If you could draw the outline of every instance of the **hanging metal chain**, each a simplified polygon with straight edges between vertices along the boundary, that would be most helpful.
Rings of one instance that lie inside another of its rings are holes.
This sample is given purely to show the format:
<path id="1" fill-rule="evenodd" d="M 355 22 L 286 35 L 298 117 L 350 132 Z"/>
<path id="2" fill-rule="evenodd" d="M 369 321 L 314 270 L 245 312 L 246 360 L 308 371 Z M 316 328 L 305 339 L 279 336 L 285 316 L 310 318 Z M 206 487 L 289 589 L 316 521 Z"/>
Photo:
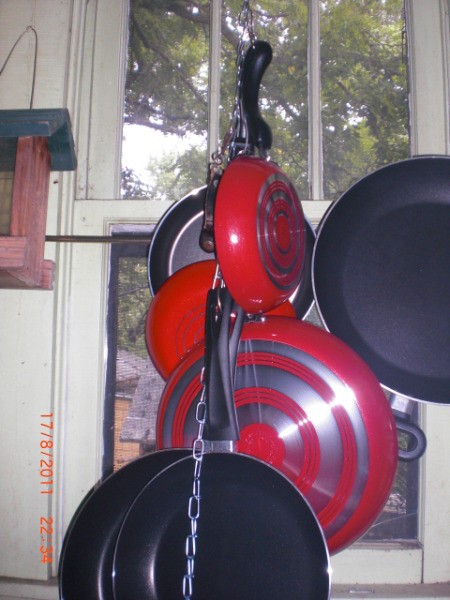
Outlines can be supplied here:
<path id="1" fill-rule="evenodd" d="M 218 149 L 212 156 L 212 163 L 211 168 L 212 176 L 218 171 L 223 169 L 226 165 L 227 159 L 227 154 L 236 137 L 239 126 L 241 115 L 241 99 L 243 66 L 246 52 L 248 46 L 252 45 L 256 39 L 253 26 L 253 13 L 251 9 L 249 0 L 244 0 L 242 8 L 238 16 L 237 23 L 237 29 L 239 33 L 239 41 L 237 47 L 236 67 L 237 71 L 236 78 L 234 103 L 232 115 L 229 126 L 221 145 Z"/>
<path id="2" fill-rule="evenodd" d="M 239 113 L 239 105 L 242 87 L 242 75 L 243 67 L 246 51 L 248 46 L 253 44 L 255 40 L 255 36 L 253 26 L 253 14 L 250 8 L 249 0 L 244 0 L 243 7 L 238 17 L 238 30 L 240 30 L 240 37 L 237 49 L 237 57 L 236 61 L 237 71 L 234 109 L 233 114 Z"/>
<path id="3" fill-rule="evenodd" d="M 243 6 L 241 11 L 238 16 L 238 31 L 240 28 L 240 41 L 238 47 L 238 60 L 243 57 L 244 53 L 244 48 L 247 43 L 253 44 L 256 38 L 255 37 L 253 23 L 253 13 L 250 7 L 249 0 L 244 0 Z"/>
<path id="4" fill-rule="evenodd" d="M 205 451 L 205 442 L 203 436 L 206 419 L 207 406 L 206 405 L 206 396 L 204 384 L 204 368 L 201 374 L 201 380 L 203 387 L 199 402 L 196 408 L 196 418 L 198 425 L 198 429 L 197 436 L 193 443 L 192 454 L 194 461 L 194 469 L 192 493 L 188 502 L 188 516 L 190 523 L 190 532 L 186 537 L 185 543 L 186 567 L 186 572 L 183 578 L 183 586 L 182 591 L 184 599 L 191 599 L 193 592 L 193 584 L 198 524 L 198 520 L 200 516 L 200 504 L 201 500 L 200 487 L 200 477 Z"/>
<path id="5" fill-rule="evenodd" d="M 193 442 L 192 451 L 192 456 L 194 460 L 194 466 L 192 492 L 188 502 L 188 515 L 190 527 L 190 531 L 185 539 L 186 571 L 182 583 L 182 592 L 184 600 L 191 600 L 193 592 L 193 585 L 198 529 L 198 522 L 200 515 L 201 495 L 200 478 L 204 455 L 207 451 L 206 442 L 203 438 L 207 415 L 205 376 L 205 368 L 203 366 L 200 377 L 200 382 L 202 386 L 202 391 L 196 409 L 196 420 L 198 425 L 197 436 Z M 217 265 L 212 284 L 212 288 L 223 284 L 220 272 L 219 265 Z M 220 305 L 216 308 L 220 309 Z"/>

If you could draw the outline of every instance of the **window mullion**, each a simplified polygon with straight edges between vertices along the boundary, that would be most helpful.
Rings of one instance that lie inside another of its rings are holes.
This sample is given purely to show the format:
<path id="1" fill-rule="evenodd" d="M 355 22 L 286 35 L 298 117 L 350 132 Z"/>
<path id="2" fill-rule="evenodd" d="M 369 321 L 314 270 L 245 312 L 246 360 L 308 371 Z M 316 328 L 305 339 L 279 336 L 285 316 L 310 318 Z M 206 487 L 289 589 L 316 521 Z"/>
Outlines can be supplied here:
<path id="1" fill-rule="evenodd" d="M 410 89 L 411 155 L 430 154 L 447 154 L 450 150 L 450 139 L 448 104 L 449 85 L 448 64 L 449 59 L 448 54 L 448 5 L 443 1 L 424 3 L 419 0 L 409 0 L 405 3 L 408 38 L 408 58 Z"/>
<path id="2" fill-rule="evenodd" d="M 210 5 L 210 17 L 209 60 L 208 99 L 208 137 L 207 160 L 209 161 L 213 152 L 217 149 L 218 144 L 220 137 L 219 124 L 220 98 L 220 72 L 221 30 L 222 0 L 211 0 Z"/>
<path id="3" fill-rule="evenodd" d="M 319 4 L 318 0 L 308 0 L 308 167 L 309 189 L 309 199 L 323 199 L 323 161 L 322 138 L 321 107 L 321 88 L 320 65 L 320 25 Z"/>

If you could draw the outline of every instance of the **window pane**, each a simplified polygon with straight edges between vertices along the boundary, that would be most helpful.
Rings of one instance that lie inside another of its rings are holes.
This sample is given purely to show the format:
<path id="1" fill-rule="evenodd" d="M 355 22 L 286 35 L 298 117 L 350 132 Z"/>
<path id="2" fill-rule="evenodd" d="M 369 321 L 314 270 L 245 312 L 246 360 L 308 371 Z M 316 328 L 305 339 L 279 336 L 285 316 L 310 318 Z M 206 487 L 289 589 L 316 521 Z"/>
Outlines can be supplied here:
<path id="1" fill-rule="evenodd" d="M 104 442 L 104 471 L 105 475 L 154 447 L 154 441 L 156 412 L 163 385 L 163 381 L 154 368 L 147 354 L 144 331 L 146 314 L 151 299 L 147 277 L 147 259 L 149 243 L 135 241 L 139 239 L 151 238 L 151 226 L 114 226 L 113 234 L 130 237 L 123 242 L 115 242 L 111 246 L 107 328 L 108 334 L 108 351 L 105 405 Z"/>
<path id="2" fill-rule="evenodd" d="M 193 2 L 155 2 L 151 0 L 131 0 L 128 55 L 124 115 L 124 147 L 122 165 L 122 196 L 126 198 L 144 196 L 157 198 L 179 199 L 192 189 L 204 184 L 206 177 L 206 155 L 209 5 L 207 0 Z"/>
<path id="3" fill-rule="evenodd" d="M 409 150 L 408 133 L 408 115 L 403 0 L 328 0 L 320 3 L 322 104 L 325 198 L 332 199 L 338 197 L 358 179 L 383 165 L 408 157 Z"/>
<path id="4" fill-rule="evenodd" d="M 164 387 L 164 383 L 151 362 L 147 352 L 145 338 L 145 319 L 151 298 L 149 291 L 147 277 L 147 245 L 138 245 L 131 249 L 133 255 L 118 257 L 118 304 L 116 366 L 114 465 L 115 469 L 132 459 L 155 448 L 156 415 L 160 396 Z"/>
<path id="5" fill-rule="evenodd" d="M 399 461 L 396 478 L 390 496 L 382 513 L 375 523 L 362 539 L 363 542 L 378 541 L 395 541 L 400 540 L 417 541 L 418 533 L 418 514 L 419 480 L 418 473 L 419 461 L 405 462 Z M 406 441 L 400 437 L 400 444 L 406 445 Z"/>
<path id="6" fill-rule="evenodd" d="M 126 198 L 146 196 L 176 200 L 206 182 L 206 164 L 209 2 L 179 3 L 155 3 L 148 0 L 130 0 L 130 31 L 124 123 L 124 148 L 122 166 L 122 195 Z M 279 163 L 296 185 L 301 196 L 307 197 L 307 158 L 308 136 L 307 113 L 307 0 L 252 2 L 256 38 L 271 42 L 274 57 L 264 76 L 260 96 L 260 110 L 272 129 L 274 140 L 270 156 Z M 226 135 L 234 103 L 236 76 L 236 51 L 239 35 L 236 27 L 243 0 L 223 3 L 222 23 L 221 108 L 221 138 Z"/>
<path id="7" fill-rule="evenodd" d="M 298 0 L 294 3 L 290 0 L 267 0 L 259 2 L 251 2 L 255 37 L 270 43 L 273 51 L 273 58 L 264 75 L 261 86 L 259 103 L 262 116 L 272 128 L 273 144 L 269 154 L 272 159 L 279 164 L 294 183 L 300 196 L 304 198 L 308 198 L 307 165 L 308 150 L 307 79 L 307 35 L 308 13 L 306 0 Z M 222 131 L 226 130 L 235 95 L 236 63 L 236 52 L 235 45 L 237 37 L 236 20 L 242 8 L 242 0 L 231 2 L 224 2 L 224 19 L 227 27 L 223 30 L 222 52 L 224 64 L 221 95 L 224 108 L 221 126 Z"/>
<path id="8" fill-rule="evenodd" d="M 155 3 L 148 0 L 131 0 L 130 33 L 125 109 L 123 176 L 123 196 L 178 199 L 206 181 L 206 161 L 209 3 Z M 320 3 L 322 109 L 325 198 L 336 198 L 358 179 L 382 165 L 408 157 L 408 115 L 403 0 L 327 0 Z M 251 4 L 256 37 L 271 42 L 275 57 L 264 75 L 260 97 L 261 112 L 272 128 L 274 139 L 270 157 L 278 162 L 295 183 L 301 197 L 308 198 L 307 165 L 308 149 L 307 0 L 294 2 L 266 0 Z M 236 67 L 237 19 L 242 7 L 241 0 L 223 2 L 221 89 L 221 133 L 227 130 L 234 100 Z"/>
<path id="9" fill-rule="evenodd" d="M 17 149 L 17 138 L 0 138 L 0 235 L 10 235 L 10 226 L 12 202 L 13 188 L 15 165 L 15 160 Z"/>

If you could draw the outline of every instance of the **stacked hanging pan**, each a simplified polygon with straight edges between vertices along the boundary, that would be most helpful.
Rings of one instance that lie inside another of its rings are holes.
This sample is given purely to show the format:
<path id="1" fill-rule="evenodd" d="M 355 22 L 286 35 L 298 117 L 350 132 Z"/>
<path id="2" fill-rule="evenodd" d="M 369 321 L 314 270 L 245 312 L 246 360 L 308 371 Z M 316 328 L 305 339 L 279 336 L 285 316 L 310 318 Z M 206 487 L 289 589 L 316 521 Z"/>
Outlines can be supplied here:
<path id="1" fill-rule="evenodd" d="M 315 300 L 322 319 L 328 329 L 356 351 L 372 369 L 382 384 L 390 393 L 391 403 L 400 429 L 409 434 L 416 445 L 412 452 L 417 458 L 426 450 L 426 440 L 422 431 L 410 422 L 414 401 L 446 405 L 450 404 L 450 177 L 450 156 L 418 156 L 380 168 L 358 181 L 337 200 L 321 222 L 313 255 L 313 281 Z"/>
<path id="2" fill-rule="evenodd" d="M 132 462 L 110 477 L 83 502 L 67 534 L 60 563 L 60 598 L 106 600 L 181 598 L 181 580 L 195 581 L 193 598 L 329 598 L 328 553 L 338 552 L 360 537 L 384 508 L 396 472 L 398 445 L 394 415 L 379 382 L 395 395 L 391 403 L 404 428 L 417 440 L 416 447 L 401 458 L 412 459 L 423 454 L 426 439 L 407 419 L 398 396 L 447 404 L 450 351 L 448 264 L 449 249 L 449 157 L 423 157 L 385 167 L 352 187 L 325 216 L 316 239 L 288 177 L 264 155 L 271 144 L 271 132 L 258 111 L 258 88 L 272 53 L 269 44 L 254 41 L 245 55 L 240 114 L 228 149 L 230 160 L 223 170 L 213 171 L 209 184 L 179 201 L 159 222 L 152 242 L 148 267 L 150 289 L 154 296 L 147 318 L 146 335 L 149 352 L 166 383 L 159 410 L 157 428 L 158 451 Z M 204 441 L 213 451 L 202 452 L 201 493 L 193 478 L 198 462 L 198 406 L 207 406 Z M 301 321 L 313 301 L 313 286 L 315 299 L 328 332 Z M 189 497 L 201 498 L 201 516 L 193 518 Z"/>
<path id="3" fill-rule="evenodd" d="M 204 375 L 198 407 L 206 405 L 205 432 L 201 439 L 212 451 L 205 452 L 194 445 L 194 455 L 183 450 L 169 449 L 148 455 L 124 467 L 104 482 L 82 505 L 67 534 L 60 564 L 60 596 L 66 600 L 84 598 L 118 600 L 191 598 L 206 599 L 238 598 L 283 599 L 289 597 L 327 599 L 330 593 L 329 556 L 323 532 L 311 507 L 295 485 L 282 472 L 257 458 L 242 453 L 217 451 L 224 447 L 230 449 L 239 439 L 239 431 L 233 394 L 234 374 L 244 313 L 221 280 L 219 284 L 213 278 L 203 296 L 206 301 L 203 311 L 205 335 L 200 343 Z M 258 211 L 259 185 L 267 189 L 260 222 L 269 244 L 261 249 L 249 223 L 246 233 L 254 235 L 251 244 L 242 252 L 273 254 L 274 266 L 266 269 L 263 261 L 256 284 L 264 274 L 264 283 L 249 300 L 259 315 L 265 310 L 281 310 L 296 315 L 291 304 L 281 307 L 298 287 L 302 275 L 305 236 L 302 211 L 294 190 L 278 167 L 254 157 L 255 174 L 254 211 Z M 290 227 L 294 227 L 299 251 L 291 247 Z M 237 294 L 242 282 L 234 282 L 231 271 L 231 286 Z M 214 203 L 221 202 L 221 180 Z M 180 365 L 195 351 L 189 350 Z M 195 588 L 191 589 L 195 564 Z M 201 495 L 200 490 L 199 463 L 201 467 Z"/>
<path id="4" fill-rule="evenodd" d="M 295 290 L 311 288 L 310 266 L 315 234 L 308 236 L 308 227 L 292 184 L 278 166 L 263 158 L 272 138 L 258 111 L 258 88 L 270 56 L 270 45 L 258 41 L 247 53 L 243 77 L 240 152 L 233 156 L 214 186 L 213 201 L 210 188 L 204 194 L 206 206 L 196 226 L 194 248 L 207 239 L 214 250 L 223 280 L 235 300 L 248 314 L 238 351 L 234 394 L 239 426 L 238 451 L 259 458 L 278 469 L 293 482 L 310 503 L 325 533 L 329 550 L 333 553 L 343 549 L 363 534 L 383 509 L 391 488 L 397 465 L 397 438 L 392 412 L 376 378 L 358 356 L 332 335 L 301 321 L 310 307 L 312 298 L 308 298 L 302 308 L 296 307 Z M 195 437 L 195 411 L 202 387 L 204 293 L 210 284 L 216 262 L 203 260 L 208 254 L 203 250 L 193 264 L 165 266 L 165 271 L 174 270 L 157 291 L 148 313 L 146 330 L 149 353 L 167 382 L 158 413 L 157 444 L 159 448 L 190 447 Z M 164 215 L 155 232 L 149 257 L 149 282 L 158 273 L 154 265 L 160 245 L 159 233 L 166 230 L 174 212 Z M 162 331 L 170 333 L 161 345 Z M 256 147 L 260 156 L 252 155 Z M 176 240 L 181 245 L 182 234 Z"/>

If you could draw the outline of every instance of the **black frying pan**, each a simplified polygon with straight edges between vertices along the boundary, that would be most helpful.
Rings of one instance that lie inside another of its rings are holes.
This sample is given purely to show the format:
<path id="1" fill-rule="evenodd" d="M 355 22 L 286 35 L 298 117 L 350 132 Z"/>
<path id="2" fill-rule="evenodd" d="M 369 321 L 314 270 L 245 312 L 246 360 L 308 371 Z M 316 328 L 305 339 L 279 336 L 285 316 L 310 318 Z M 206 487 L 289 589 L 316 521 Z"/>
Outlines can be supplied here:
<path id="1" fill-rule="evenodd" d="M 298 598 L 329 598 L 328 554 L 322 531 L 310 507 L 292 483 L 266 464 L 243 455 L 209 454 L 205 458 L 201 477 L 202 506 L 195 588 L 196 598 L 226 598 L 232 597 L 287 598 L 292 589 L 299 590 Z M 186 534 L 189 530 L 187 507 L 192 488 L 194 469 L 193 458 L 182 459 L 183 451 L 167 450 L 146 457 L 124 467 L 109 478 L 89 497 L 78 513 L 67 535 L 60 563 L 60 595 L 64 599 L 118 600 L 125 597 L 136 599 L 181 597 L 182 580 L 186 565 L 184 551 Z M 214 300 L 214 306 L 222 306 L 227 317 L 219 334 L 214 324 L 207 328 L 205 378 L 208 391 L 208 440 L 235 439 L 237 430 L 233 403 L 230 394 L 232 364 L 239 339 L 234 333 L 228 335 L 231 312 L 231 298 L 221 296 L 221 301 Z M 266 531 L 268 522 L 275 528 L 273 532 Z M 143 489 L 129 510 L 130 502 Z M 225 582 L 222 578 L 222 572 L 228 576 Z M 209 295 L 222 293 L 212 290 Z M 145 505 L 145 516 L 140 510 Z M 116 554 L 111 558 L 114 545 Z"/>
<path id="2" fill-rule="evenodd" d="M 225 453 L 213 453 L 205 456 L 201 474 L 202 495 L 198 534 L 193 597 L 197 600 L 227 600 L 234 599 L 285 600 L 292 597 L 298 600 L 318 600 L 329 597 L 329 576 L 327 570 L 327 558 L 321 531 L 307 503 L 302 500 L 292 484 L 277 471 L 255 459 L 241 455 Z M 117 543 L 114 561 L 114 600 L 171 600 L 182 597 L 181 584 L 186 569 L 185 538 L 189 530 L 187 503 L 192 490 L 193 457 L 179 461 L 163 471 L 146 486 L 133 504 L 124 521 Z"/>
<path id="3" fill-rule="evenodd" d="M 386 389 L 410 399 L 445 404 L 450 402 L 450 156 L 422 156 L 388 165 L 363 178 L 352 187 L 332 206 L 319 227 L 313 255 L 313 285 L 315 299 L 321 316 L 327 328 L 354 349 L 372 369 Z"/>
<path id="4" fill-rule="evenodd" d="M 60 599 L 65 600 L 113 600 L 112 575 L 114 549 L 122 522 L 131 504 L 149 480 L 169 465 L 190 454 L 189 450 L 174 450 L 153 453 L 131 462 L 106 479 L 97 489 L 89 494 L 80 506 L 69 527 L 65 537 L 59 565 L 59 581 Z"/>
<path id="5" fill-rule="evenodd" d="M 161 286 L 174 272 L 192 263 L 211 259 L 213 255 L 202 250 L 199 243 L 204 214 L 204 205 L 207 187 L 205 186 L 192 192 L 171 206 L 162 217 L 156 227 L 153 235 L 148 258 L 148 280 L 151 293 L 153 297 Z M 298 318 L 303 319 L 309 311 L 313 302 L 313 294 L 311 280 L 311 261 L 315 237 L 315 233 L 310 223 L 305 219 L 306 232 L 305 247 L 305 264 L 301 282 L 290 298 Z"/>

